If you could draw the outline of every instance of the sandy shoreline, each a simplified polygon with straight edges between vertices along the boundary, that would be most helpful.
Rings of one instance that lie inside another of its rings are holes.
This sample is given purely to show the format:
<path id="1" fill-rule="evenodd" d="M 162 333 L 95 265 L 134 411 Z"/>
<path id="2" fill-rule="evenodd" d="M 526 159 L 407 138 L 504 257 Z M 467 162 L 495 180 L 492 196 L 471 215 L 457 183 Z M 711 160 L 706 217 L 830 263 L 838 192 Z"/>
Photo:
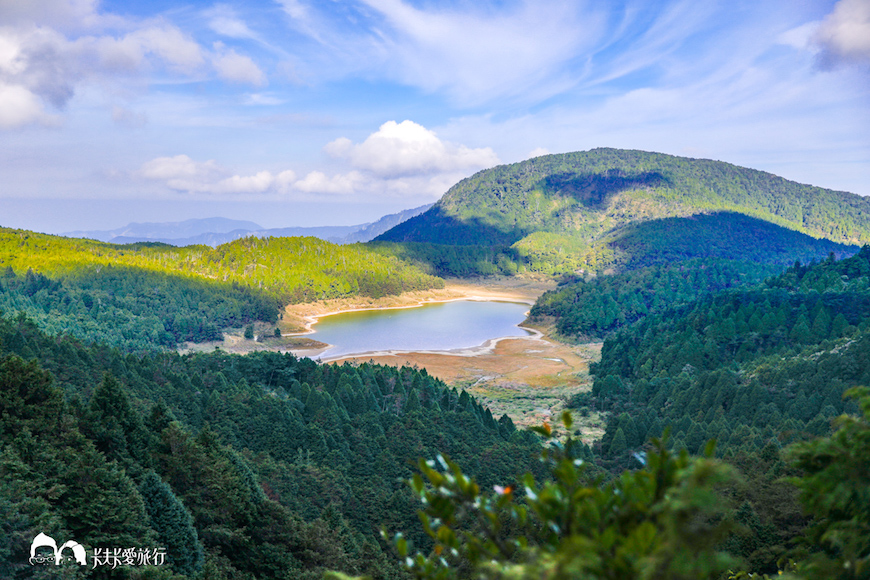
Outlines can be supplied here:
<path id="1" fill-rule="evenodd" d="M 444 288 L 410 293 L 376 299 L 360 297 L 353 299 L 339 299 L 287 306 L 284 311 L 285 328 L 290 323 L 296 328 L 283 333 L 289 337 L 302 337 L 314 333 L 313 325 L 324 317 L 352 312 L 417 308 L 430 304 L 445 303 L 459 301 L 503 301 L 533 305 L 538 296 L 554 285 L 540 282 L 518 282 L 507 279 L 511 282 L 490 282 L 483 284 L 470 284 L 465 281 L 448 281 Z M 327 362 L 331 362 L 351 358 L 392 355 L 419 352 L 425 354 L 447 354 L 455 356 L 475 356 L 493 351 L 499 341 L 516 337 L 495 337 L 478 346 L 438 351 L 421 351 L 405 350 L 373 351 L 320 358 L 332 345 L 324 348 L 305 348 L 289 349 L 294 355 L 308 357 Z M 536 329 L 518 325 L 532 334 L 526 339 L 540 339 L 544 335 Z"/>
<path id="2" fill-rule="evenodd" d="M 468 390 L 497 415 L 507 413 L 518 426 L 538 425 L 559 413 L 570 396 L 592 388 L 587 364 L 600 358 L 601 343 L 571 345 L 550 339 L 551 328 L 520 324 L 522 328 L 535 332 L 531 336 L 493 338 L 479 346 L 448 351 L 377 351 L 319 359 L 323 362 L 373 363 L 399 367 L 404 366 L 425 368 L 429 374 L 444 380 L 447 384 Z M 274 327 L 265 325 L 258 330 L 267 338 L 261 342 L 242 338 L 242 329 L 225 335 L 224 341 L 190 346 L 186 351 L 210 351 L 216 349 L 241 354 L 262 350 L 285 352 L 315 358 L 326 350 L 326 345 L 310 339 L 312 325 L 320 318 L 338 313 L 377 309 L 412 308 L 434 303 L 464 300 L 505 301 L 532 304 L 545 291 L 556 286 L 552 283 L 509 279 L 489 279 L 473 283 L 463 280 L 448 280 L 445 288 L 374 299 L 357 297 L 294 305 L 285 308 L 280 325 L 282 337 L 271 337 Z M 585 441 L 601 437 L 605 422 L 598 412 L 577 421 Z"/>

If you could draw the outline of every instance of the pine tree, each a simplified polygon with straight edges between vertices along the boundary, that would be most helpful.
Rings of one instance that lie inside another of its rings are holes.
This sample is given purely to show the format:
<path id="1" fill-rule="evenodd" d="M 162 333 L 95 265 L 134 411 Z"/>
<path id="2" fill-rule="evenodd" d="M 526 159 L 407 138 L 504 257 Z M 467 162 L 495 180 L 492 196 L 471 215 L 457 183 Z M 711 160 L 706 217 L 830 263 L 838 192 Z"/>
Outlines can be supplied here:
<path id="1" fill-rule="evenodd" d="M 627 446 L 626 437 L 622 429 L 618 428 L 610 444 L 609 453 L 612 456 L 619 456 L 623 454 L 627 451 Z"/>
<path id="2" fill-rule="evenodd" d="M 151 528 L 157 532 L 159 543 L 166 548 L 167 558 L 174 571 L 180 574 L 191 575 L 201 570 L 203 563 L 203 547 L 199 539 L 190 514 L 168 485 L 153 471 L 149 471 L 143 479 L 140 489 Z"/>

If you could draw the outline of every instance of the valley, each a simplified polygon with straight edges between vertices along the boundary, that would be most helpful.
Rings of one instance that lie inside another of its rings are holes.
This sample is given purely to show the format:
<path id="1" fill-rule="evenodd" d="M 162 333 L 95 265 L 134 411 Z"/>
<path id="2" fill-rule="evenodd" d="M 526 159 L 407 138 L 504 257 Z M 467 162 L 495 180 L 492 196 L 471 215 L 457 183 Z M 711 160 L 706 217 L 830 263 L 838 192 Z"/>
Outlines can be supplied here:
<path id="1" fill-rule="evenodd" d="M 557 416 L 571 396 L 591 389 L 592 382 L 587 366 L 600 357 L 600 343 L 570 344 L 557 340 L 552 334 L 553 327 L 531 325 L 541 335 L 522 338 L 506 338 L 473 348 L 443 353 L 414 352 L 393 354 L 380 353 L 328 358 L 326 362 L 359 364 L 365 362 L 401 367 L 425 368 L 429 374 L 450 385 L 465 389 L 498 415 L 507 414 L 518 425 L 527 427 L 540 424 L 551 416 Z M 218 348 L 228 353 L 243 354 L 259 351 L 291 352 L 298 356 L 318 358 L 326 348 L 306 334 L 317 317 L 342 312 L 376 309 L 405 308 L 431 303 L 465 299 L 521 302 L 531 305 L 546 291 L 556 287 L 552 281 L 499 277 L 483 280 L 447 279 L 444 288 L 378 298 L 348 298 L 289 305 L 283 309 L 282 337 L 269 337 L 265 324 L 259 332 L 265 336 L 260 341 L 243 338 L 243 329 L 226 330 L 223 340 L 183 345 L 179 352 L 208 352 Z M 582 422 L 584 437 L 590 443 L 603 435 L 604 421 L 598 414 Z"/>
<path id="2" fill-rule="evenodd" d="M 798 184 L 733 165 L 632 151 L 597 150 L 549 156 L 481 172 L 451 188 L 437 205 L 387 231 L 379 241 L 341 246 L 311 237 L 247 237 L 212 248 L 145 242 L 125 246 L 0 228 L 0 443 L 0 514 L 16 532 L 0 544 L 0 553 L 25 553 L 32 528 L 53 521 L 51 532 L 95 545 L 109 534 L 131 545 L 157 537 L 174 553 L 173 578 L 321 578 L 328 569 L 377 578 L 408 579 L 408 570 L 377 537 L 384 526 L 424 549 L 451 547 L 419 527 L 419 499 L 440 490 L 448 495 L 426 509 L 467 498 L 475 510 L 539 501 L 507 490 L 527 488 L 542 498 L 561 486 L 582 487 L 610 519 L 633 509 L 656 538 L 675 526 L 643 518 L 660 509 L 630 498 L 687 495 L 696 522 L 737 522 L 746 533 L 725 532 L 716 553 L 754 574 L 776 574 L 792 543 L 818 529 L 792 482 L 807 486 L 817 447 L 828 445 L 842 424 L 865 430 L 858 416 L 870 377 L 870 259 L 870 212 L 864 198 Z M 403 318 L 432 324 L 398 330 L 369 352 L 352 326 Z M 463 327 L 510 334 L 527 308 L 530 336 L 504 337 L 466 348 Z M 409 342 L 438 328 L 450 339 L 427 351 L 401 352 L 392 339 Z M 469 301 L 518 303 L 472 323 Z M 345 312 L 322 327 L 324 341 L 363 355 L 331 356 L 314 331 L 320 318 Z M 604 527 L 621 543 L 633 533 L 595 520 L 572 533 L 575 537 Z M 537 511 L 528 530 L 536 547 L 549 542 L 535 531 L 550 529 L 547 515 Z M 692 470 L 744 477 L 716 479 L 722 494 Z M 477 524 L 459 523 L 457 533 L 476 542 Z M 156 514 L 172 505 L 172 526 L 164 527 Z M 862 463 L 836 452 L 843 472 Z M 841 448 L 867 455 L 851 438 Z M 654 480 L 664 486 L 654 494 L 642 486 Z M 27 577 L 27 567 L 12 565 L 17 576 Z"/>

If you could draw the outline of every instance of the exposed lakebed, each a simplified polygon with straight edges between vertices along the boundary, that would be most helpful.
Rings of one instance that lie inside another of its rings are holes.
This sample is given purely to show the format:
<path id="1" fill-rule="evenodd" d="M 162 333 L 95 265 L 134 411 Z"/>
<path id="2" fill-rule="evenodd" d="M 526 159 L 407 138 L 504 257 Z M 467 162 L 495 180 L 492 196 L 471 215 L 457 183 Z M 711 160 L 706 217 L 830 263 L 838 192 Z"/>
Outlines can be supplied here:
<path id="1" fill-rule="evenodd" d="M 524 319 L 529 306 L 521 303 L 494 301 L 459 300 L 448 302 L 427 304 L 412 308 L 383 309 L 348 312 L 321 317 L 313 326 L 314 333 L 307 337 L 333 346 L 322 353 L 321 358 L 332 358 L 352 354 L 388 351 L 448 351 L 478 347 L 495 338 L 528 336 L 534 333 L 518 326 Z"/>

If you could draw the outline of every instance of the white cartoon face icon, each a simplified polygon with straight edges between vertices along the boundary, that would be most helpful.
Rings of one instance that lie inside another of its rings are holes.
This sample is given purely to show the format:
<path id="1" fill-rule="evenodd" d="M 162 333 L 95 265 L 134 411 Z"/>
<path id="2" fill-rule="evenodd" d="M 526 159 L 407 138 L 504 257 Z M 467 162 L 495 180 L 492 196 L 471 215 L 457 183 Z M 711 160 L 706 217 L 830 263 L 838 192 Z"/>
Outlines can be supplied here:
<path id="1" fill-rule="evenodd" d="M 72 552 L 66 556 L 68 561 L 75 561 L 81 565 L 86 565 L 86 553 L 84 547 L 76 541 L 70 540 L 66 542 L 58 548 L 56 541 L 51 537 L 43 533 L 39 533 L 34 539 L 31 545 L 30 556 L 29 560 L 31 564 L 39 563 L 43 564 L 53 560 L 56 565 L 60 565 L 64 560 L 64 553 L 67 549 Z"/>

